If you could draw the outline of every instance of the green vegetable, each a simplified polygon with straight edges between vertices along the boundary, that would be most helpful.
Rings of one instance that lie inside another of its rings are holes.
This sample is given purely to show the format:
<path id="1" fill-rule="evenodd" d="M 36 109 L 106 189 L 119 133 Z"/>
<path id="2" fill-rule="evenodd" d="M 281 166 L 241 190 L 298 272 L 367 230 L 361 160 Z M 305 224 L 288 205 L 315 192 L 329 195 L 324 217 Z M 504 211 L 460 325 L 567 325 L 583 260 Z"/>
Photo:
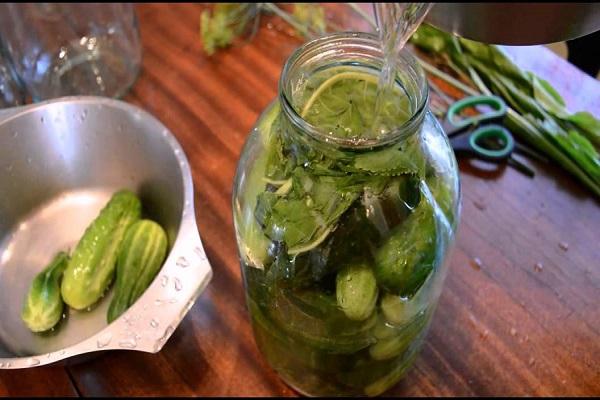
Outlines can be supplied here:
<path id="1" fill-rule="evenodd" d="M 204 49 L 208 55 L 214 54 L 217 48 L 223 48 L 229 46 L 235 38 L 242 34 L 251 20 L 258 16 L 260 9 L 259 4 L 247 3 L 217 3 L 214 7 L 212 15 L 208 9 L 203 10 L 200 17 L 200 33 Z"/>
<path id="2" fill-rule="evenodd" d="M 408 324 L 401 329 L 397 330 L 396 334 L 391 337 L 379 340 L 369 348 L 369 352 L 372 358 L 376 360 L 384 360 L 396 357 L 408 349 L 409 346 L 416 341 L 416 337 L 423 332 L 423 330 L 428 320 L 427 316 L 423 313 L 418 315 Z"/>
<path id="3" fill-rule="evenodd" d="M 560 166 L 573 174 L 594 193 L 600 197 L 600 156 L 594 146 L 600 146 L 600 121 L 588 112 L 569 113 L 561 96 L 548 82 L 529 72 L 523 72 L 518 66 L 514 65 L 498 47 L 452 36 L 423 23 L 411 38 L 411 42 L 422 49 L 439 55 L 450 65 L 460 70 L 462 74 L 468 76 L 484 95 L 491 93 L 502 96 L 509 106 L 508 114 L 504 122 L 515 135 L 556 161 Z"/>
<path id="4" fill-rule="evenodd" d="M 140 218 L 141 210 L 141 203 L 135 194 L 127 190 L 123 190 L 114 194 L 110 200 L 93 222 L 88 227 L 73 252 L 62 281 L 61 292 L 63 300 L 71 307 L 78 310 L 86 309 L 98 301 L 113 280 L 116 260 L 121 242 L 128 227 Z"/>
<path id="5" fill-rule="evenodd" d="M 404 298 L 387 293 L 382 299 L 381 304 L 381 309 L 386 320 L 390 323 L 396 325 L 401 325 L 405 324 L 411 320 L 420 312 L 424 310 L 427 306 L 427 299 L 426 295 L 423 291 L 419 291 L 413 298 L 409 299 Z"/>
<path id="6" fill-rule="evenodd" d="M 360 321 L 364 320 L 370 316 L 374 310 L 378 295 L 378 290 L 376 280 L 371 268 L 365 264 L 357 264 L 345 267 L 337 274 L 336 283 L 336 290 L 337 304 L 349 319 Z"/>
<path id="7" fill-rule="evenodd" d="M 60 321 L 63 311 L 64 304 L 60 294 L 60 280 L 64 270 L 68 264 L 69 258 L 65 252 L 59 252 L 48 266 L 35 277 L 30 287 L 23 306 L 21 314 L 22 319 L 31 331 L 36 332 L 43 332 L 51 329 Z"/>
<path id="8" fill-rule="evenodd" d="M 168 243 L 167 235 L 161 226 L 150 220 L 145 219 L 136 222 L 128 228 L 120 248 L 117 261 L 116 272 L 115 293 L 108 310 L 107 319 L 109 323 L 116 319 L 132 305 L 143 293 L 152 282 L 160 268 L 166 256 Z"/>
<path id="9" fill-rule="evenodd" d="M 387 240 L 375 253 L 375 274 L 379 286 L 395 294 L 405 297 L 411 297 L 422 285 L 433 269 L 436 258 L 436 226 L 433 207 L 428 198 L 422 194 L 419 204 L 413 211 L 404 223 L 400 225 L 392 232 Z"/>

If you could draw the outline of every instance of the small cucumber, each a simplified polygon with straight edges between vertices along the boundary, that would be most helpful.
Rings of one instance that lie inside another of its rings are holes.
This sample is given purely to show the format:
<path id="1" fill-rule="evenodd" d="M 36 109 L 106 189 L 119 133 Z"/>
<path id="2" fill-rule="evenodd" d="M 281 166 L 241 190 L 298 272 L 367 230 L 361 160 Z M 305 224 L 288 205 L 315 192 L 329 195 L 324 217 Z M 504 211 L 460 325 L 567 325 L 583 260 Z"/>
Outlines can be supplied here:
<path id="1" fill-rule="evenodd" d="M 160 268 L 166 256 L 168 244 L 167 235 L 160 225 L 150 220 L 145 219 L 136 222 L 128 228 L 121 246 L 117 260 L 116 273 L 115 293 L 108 310 L 107 319 L 109 323 L 116 319 L 124 312 L 139 298 L 152 282 Z"/>
<path id="2" fill-rule="evenodd" d="M 372 270 L 368 264 L 354 264 L 345 267 L 337 274 L 336 281 L 336 296 L 338 305 L 349 319 L 359 321 L 365 320 L 372 314 L 378 295 L 378 290 L 376 280 Z"/>
<path id="3" fill-rule="evenodd" d="M 369 352 L 372 358 L 376 360 L 386 360 L 398 356 L 406 350 L 416 341 L 419 335 L 424 329 L 429 318 L 425 312 L 417 316 L 407 325 L 397 331 L 396 335 L 388 338 L 379 340 L 369 348 Z"/>
<path id="4" fill-rule="evenodd" d="M 68 263 L 69 259 L 68 255 L 64 252 L 59 252 L 48 266 L 34 278 L 27 295 L 21 313 L 21 318 L 32 332 L 43 332 L 52 328 L 60 321 L 63 311 L 64 304 L 60 294 L 60 279 Z"/>
<path id="5" fill-rule="evenodd" d="M 389 323 L 396 325 L 404 325 L 414 318 L 416 315 L 427 307 L 427 295 L 426 291 L 419 290 L 416 295 L 409 299 L 387 293 L 383 297 L 381 303 L 381 310 Z"/>
<path id="6" fill-rule="evenodd" d="M 386 241 L 375 253 L 375 265 L 374 270 L 379 286 L 392 293 L 405 297 L 411 297 L 418 291 L 435 267 L 437 252 L 437 234 L 435 217 L 432 205 L 427 196 L 422 195 L 418 205 L 403 223 L 393 230 L 390 236 Z"/>
<path id="7" fill-rule="evenodd" d="M 66 304 L 75 309 L 80 310 L 88 308 L 99 300 L 112 281 L 114 276 L 115 266 L 118 250 L 127 228 L 141 217 L 141 203 L 135 194 L 127 190 L 121 190 L 113 195 L 110 200 L 97 217 L 86 230 L 72 254 L 71 259 L 65 271 L 61 288 L 62 297 Z"/>

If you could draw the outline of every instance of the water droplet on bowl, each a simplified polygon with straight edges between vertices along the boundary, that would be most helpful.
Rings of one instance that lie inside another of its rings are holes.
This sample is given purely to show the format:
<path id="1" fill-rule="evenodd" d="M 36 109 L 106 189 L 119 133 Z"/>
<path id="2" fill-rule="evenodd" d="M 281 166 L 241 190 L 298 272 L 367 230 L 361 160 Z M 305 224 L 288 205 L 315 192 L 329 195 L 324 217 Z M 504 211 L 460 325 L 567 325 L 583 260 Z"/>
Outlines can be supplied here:
<path id="1" fill-rule="evenodd" d="M 6 365 L 7 368 L 11 367 L 12 363 L 11 365 L 11 362 L 8 362 Z"/>
<path id="2" fill-rule="evenodd" d="M 31 157 L 27 157 L 27 162 L 29 165 L 32 161 L 32 158 Z"/>
<path id="3" fill-rule="evenodd" d="M 160 282 L 162 287 L 166 287 L 168 283 L 169 278 L 167 277 L 169 276 L 163 275 L 161 278 Z"/>
<path id="4" fill-rule="evenodd" d="M 176 265 L 181 266 L 179 267 L 185 268 L 189 266 L 189 263 L 185 257 L 179 257 L 176 263 Z"/>
<path id="5" fill-rule="evenodd" d="M 471 261 L 471 266 L 476 270 L 480 270 L 482 266 L 482 262 L 478 257 L 474 257 Z"/>
<path id="6" fill-rule="evenodd" d="M 112 334 L 110 333 L 104 333 L 97 341 L 97 347 L 99 348 L 103 348 L 107 346 L 110 342 L 112 339 Z"/>
<path id="7" fill-rule="evenodd" d="M 39 360 L 35 358 L 30 358 L 27 363 L 28 363 L 29 366 L 34 366 L 40 364 L 40 360 Z"/>
<path id="8" fill-rule="evenodd" d="M 150 323 L 150 325 L 152 328 L 156 328 L 160 325 L 159 324 L 157 320 L 153 318 Z"/>
<path id="9" fill-rule="evenodd" d="M 171 298 L 169 301 L 170 304 L 173 304 L 177 302 L 178 300 L 175 298 Z"/>
<path id="10" fill-rule="evenodd" d="M 137 343 L 135 339 L 136 338 L 128 338 L 130 339 L 126 339 L 119 342 L 119 346 L 123 348 L 129 349 L 133 349 L 137 347 Z"/>
<path id="11" fill-rule="evenodd" d="M 510 330 L 510 334 L 513 336 L 515 336 L 517 333 L 517 331 L 513 326 Z"/>
<path id="12" fill-rule="evenodd" d="M 539 262 L 534 265 L 534 270 L 537 272 L 541 271 L 543 268 L 543 264 L 540 262 Z"/>
<path id="13" fill-rule="evenodd" d="M 60 356 L 64 355 L 66 352 L 66 350 L 61 350 L 59 353 Z"/>
<path id="14" fill-rule="evenodd" d="M 206 256 L 203 250 L 200 246 L 196 246 L 194 250 L 195 252 L 201 260 L 206 260 Z"/>
<path id="15" fill-rule="evenodd" d="M 4 363 L 1 363 L 0 361 L 0 368 L 3 368 L 4 367 Z"/>
<path id="16" fill-rule="evenodd" d="M 174 286 L 176 291 L 180 291 L 182 289 L 182 285 L 181 281 L 177 278 L 175 278 L 174 282 Z"/>
<path id="17" fill-rule="evenodd" d="M 45 122 L 44 119 L 44 117 L 41 117 L 40 120 L 42 124 Z"/>
<path id="18" fill-rule="evenodd" d="M 157 298 L 154 302 L 154 303 L 156 306 L 160 306 L 162 304 L 162 300 L 158 299 Z"/>
<path id="19" fill-rule="evenodd" d="M 13 131 L 12 133 L 12 137 L 15 138 L 19 135 L 19 132 L 17 131 Z"/>
<path id="20" fill-rule="evenodd" d="M 559 246 L 563 251 L 567 251 L 569 247 L 569 244 L 565 242 L 561 242 L 560 241 Z"/>

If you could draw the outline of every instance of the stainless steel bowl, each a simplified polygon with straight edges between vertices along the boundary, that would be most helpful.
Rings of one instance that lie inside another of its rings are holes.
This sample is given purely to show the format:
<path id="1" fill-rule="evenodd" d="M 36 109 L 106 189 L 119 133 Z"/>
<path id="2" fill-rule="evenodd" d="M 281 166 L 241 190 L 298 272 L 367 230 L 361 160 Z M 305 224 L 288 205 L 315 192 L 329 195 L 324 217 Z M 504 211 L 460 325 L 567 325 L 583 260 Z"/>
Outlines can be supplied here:
<path id="1" fill-rule="evenodd" d="M 204 251 L 195 220 L 191 171 L 183 150 L 169 130 L 150 114 L 139 108 L 121 101 L 98 97 L 65 97 L 44 102 L 0 111 L 0 369 L 26 368 L 52 363 L 72 357 L 101 350 L 120 349 L 156 352 L 160 350 L 212 277 L 212 270 Z M 106 322 L 106 313 L 113 291 L 105 296 L 93 310 L 78 312 L 70 309 L 54 331 L 41 335 L 31 333 L 20 319 L 22 303 L 32 279 L 50 260 L 57 251 L 73 248 L 89 224 L 115 191 L 125 187 L 139 193 L 146 215 L 164 226 L 169 238 L 169 254 L 156 278 L 138 301 L 109 326 Z"/>
<path id="2" fill-rule="evenodd" d="M 600 3 L 493 3 L 481 2 L 479 3 L 435 3 L 425 20 L 445 31 L 473 40 L 487 43 L 507 45 L 532 45 L 552 43 L 577 38 L 600 30 Z"/>

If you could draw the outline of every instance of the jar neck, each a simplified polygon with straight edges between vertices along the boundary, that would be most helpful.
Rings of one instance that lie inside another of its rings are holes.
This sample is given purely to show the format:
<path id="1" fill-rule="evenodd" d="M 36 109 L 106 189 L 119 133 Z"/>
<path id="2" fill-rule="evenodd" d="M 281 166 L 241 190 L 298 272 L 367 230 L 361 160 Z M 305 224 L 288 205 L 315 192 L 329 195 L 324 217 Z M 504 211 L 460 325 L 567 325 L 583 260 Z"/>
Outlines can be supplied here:
<path id="1" fill-rule="evenodd" d="M 304 88 L 311 75 L 330 66 L 341 65 L 366 67 L 380 73 L 385 60 L 377 36 L 367 33 L 345 32 L 330 35 L 311 41 L 300 47 L 289 57 L 284 66 L 279 82 L 279 99 L 282 109 L 283 122 L 295 132 L 318 144 L 356 150 L 385 146 L 405 140 L 420 130 L 427 109 L 428 87 L 425 75 L 415 58 L 405 49 L 401 50 L 397 56 L 395 80 L 405 92 L 408 99 L 410 117 L 406 121 L 391 129 L 383 135 L 375 138 L 349 138 L 332 135 L 309 122 L 300 115 L 297 99 Z"/>

